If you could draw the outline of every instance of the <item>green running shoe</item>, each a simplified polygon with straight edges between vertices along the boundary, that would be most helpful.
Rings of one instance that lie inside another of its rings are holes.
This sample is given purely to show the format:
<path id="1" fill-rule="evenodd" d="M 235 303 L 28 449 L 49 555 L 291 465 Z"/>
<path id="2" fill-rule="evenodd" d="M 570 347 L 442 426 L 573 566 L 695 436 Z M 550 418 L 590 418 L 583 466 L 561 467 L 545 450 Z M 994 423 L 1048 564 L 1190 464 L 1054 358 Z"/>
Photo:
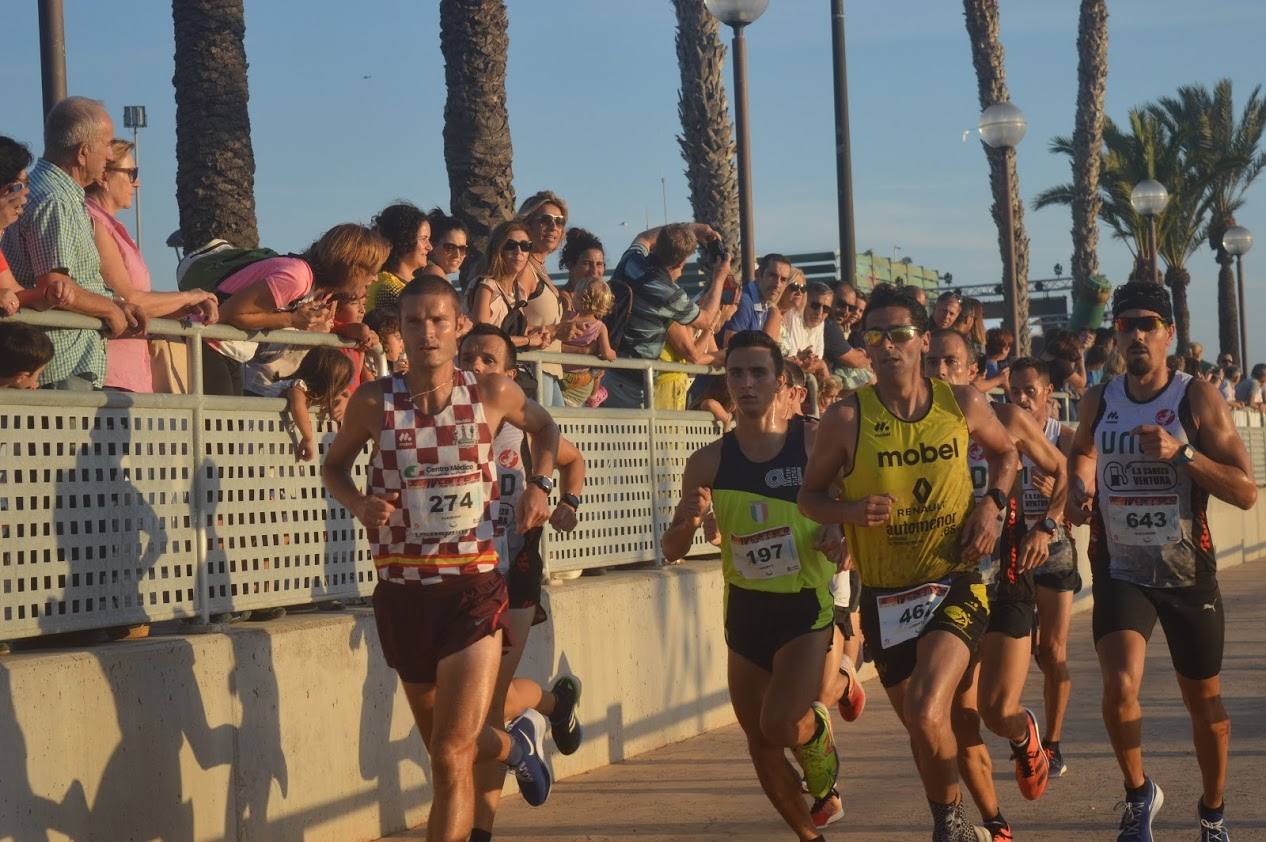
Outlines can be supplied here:
<path id="1" fill-rule="evenodd" d="M 818 702 L 814 702 L 812 708 L 817 723 L 815 736 L 806 743 L 793 749 L 793 753 L 804 774 L 808 792 L 816 799 L 822 799 L 827 797 L 836 783 L 839 767 L 838 757 L 834 744 L 830 718 L 826 707 Z"/>

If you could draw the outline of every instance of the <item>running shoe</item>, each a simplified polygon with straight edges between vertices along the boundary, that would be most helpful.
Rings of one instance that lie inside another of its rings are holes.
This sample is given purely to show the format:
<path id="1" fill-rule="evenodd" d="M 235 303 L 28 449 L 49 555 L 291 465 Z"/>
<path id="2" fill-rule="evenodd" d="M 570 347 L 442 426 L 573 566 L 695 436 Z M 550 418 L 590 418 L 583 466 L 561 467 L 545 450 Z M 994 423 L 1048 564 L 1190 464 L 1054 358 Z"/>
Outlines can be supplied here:
<path id="1" fill-rule="evenodd" d="M 1164 803 L 1164 791 L 1150 779 L 1146 777 L 1142 795 L 1135 797 L 1128 797 L 1116 807 L 1124 811 L 1119 826 L 1118 842 L 1153 842 L 1152 822 Z"/>
<path id="2" fill-rule="evenodd" d="M 961 800 L 951 807 L 937 805 L 934 809 L 934 828 L 932 842 L 991 842 L 992 837 L 989 830 L 979 826 L 973 826 L 968 819 L 965 808 Z"/>
<path id="3" fill-rule="evenodd" d="M 1222 811 L 1215 812 L 1208 810 L 1198 800 L 1198 816 L 1200 824 L 1200 842 L 1230 842 L 1229 830 L 1225 827 L 1225 820 Z"/>
<path id="4" fill-rule="evenodd" d="M 521 750 L 521 760 L 511 767 L 523 797 L 530 806 L 539 806 L 547 800 L 552 784 L 552 776 L 544 756 L 542 742 L 546 723 L 539 712 L 531 708 L 509 725 L 508 732 L 510 738 Z"/>
<path id="5" fill-rule="evenodd" d="M 1004 819 L 999 819 L 993 821 L 985 820 L 982 825 L 991 835 L 992 842 L 1013 842 L 1013 835 L 1008 822 Z"/>
<path id="6" fill-rule="evenodd" d="M 839 765 L 837 753 L 834 744 L 830 718 L 827 709 L 819 702 L 814 702 L 812 708 L 817 725 L 814 736 L 805 744 L 793 748 L 793 753 L 804 774 L 809 792 L 815 799 L 827 797 L 836 783 Z"/>
<path id="7" fill-rule="evenodd" d="M 1024 712 L 1028 722 L 1028 739 L 1023 747 L 1011 744 L 1012 756 L 1015 762 L 1015 774 L 1021 794 L 1028 800 L 1037 800 L 1045 792 L 1048 782 L 1048 763 L 1047 756 L 1042 746 L 1036 719 L 1032 711 L 1025 707 Z"/>
<path id="8" fill-rule="evenodd" d="M 866 701 L 866 695 L 864 687 L 859 679 L 855 670 L 850 667 L 840 666 L 840 673 L 848 677 L 848 690 L 838 702 L 838 709 L 843 719 L 848 722 L 856 721 L 863 712 Z"/>
<path id="9" fill-rule="evenodd" d="M 843 818 L 844 814 L 841 797 L 837 789 L 833 788 L 827 797 L 815 800 L 811 808 L 811 816 L 816 828 L 821 829 Z"/>
<path id="10" fill-rule="evenodd" d="M 1047 758 L 1049 774 L 1049 778 L 1059 778 L 1065 775 L 1067 771 L 1067 766 L 1062 757 L 1061 748 L 1057 745 L 1044 744 L 1043 748 Z"/>
<path id="11" fill-rule="evenodd" d="M 571 676 L 563 676 L 556 681 L 551 690 L 555 698 L 555 708 L 550 717 L 551 732 L 556 746 L 562 755 L 572 755 L 580 746 L 583 734 L 581 726 L 575 714 L 581 694 L 581 686 L 579 680 Z"/>

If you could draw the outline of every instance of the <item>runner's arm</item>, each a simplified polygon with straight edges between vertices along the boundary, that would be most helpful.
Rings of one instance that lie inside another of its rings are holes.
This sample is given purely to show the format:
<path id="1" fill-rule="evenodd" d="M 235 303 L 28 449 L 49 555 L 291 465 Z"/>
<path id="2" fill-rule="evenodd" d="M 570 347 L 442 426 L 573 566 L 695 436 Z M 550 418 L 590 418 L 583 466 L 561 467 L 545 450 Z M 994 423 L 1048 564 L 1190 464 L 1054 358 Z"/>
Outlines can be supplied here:
<path id="1" fill-rule="evenodd" d="M 328 449 L 321 467 L 322 480 L 333 497 L 369 528 L 381 526 L 399 502 L 398 493 L 394 492 L 381 498 L 363 494 L 352 479 L 351 470 L 366 443 L 374 440 L 380 429 L 382 415 L 381 390 L 367 385 L 356 392 L 349 401 L 343 421 Z"/>
<path id="2" fill-rule="evenodd" d="M 1219 499 L 1246 510 L 1256 504 L 1257 490 L 1251 462 L 1242 439 L 1235 428 L 1228 408 L 1217 389 L 1206 382 L 1193 380 L 1188 389 L 1192 412 L 1197 422 L 1197 453 L 1195 459 L 1183 467 L 1194 482 Z"/>
<path id="3" fill-rule="evenodd" d="M 568 532 L 574 529 L 578 522 L 578 510 L 561 498 L 568 495 L 580 498 L 585 475 L 585 463 L 582 455 L 572 442 L 560 435 L 558 456 L 559 490 L 560 501 L 550 516 L 550 524 L 558 531 Z"/>
<path id="4" fill-rule="evenodd" d="M 986 397 L 973 386 L 953 386 L 953 391 L 966 420 L 971 437 L 983 447 L 989 469 L 989 488 L 1009 493 L 1015 482 L 1018 465 L 1018 454 L 1011 435 L 999 419 Z"/>
<path id="5" fill-rule="evenodd" d="M 1031 415 L 1026 411 L 1015 408 L 1007 426 L 1021 453 L 1029 458 L 1041 473 L 1053 479 L 1046 516 L 1057 521 L 1062 519 L 1067 498 L 1068 478 L 1067 461 L 1059 449 L 1046 438 L 1042 429 Z"/>
<path id="6" fill-rule="evenodd" d="M 712 510 L 712 494 L 711 486 L 714 481 L 719 460 L 720 446 L 719 440 L 695 452 L 688 458 L 683 473 L 681 498 L 676 508 L 672 522 L 661 538 L 661 549 L 665 562 L 671 563 L 683 558 L 688 554 L 695 534 L 707 513 Z"/>
<path id="7" fill-rule="evenodd" d="M 1069 489 L 1065 515 L 1070 523 L 1083 524 L 1089 520 L 1095 492 L 1095 474 L 1097 457 L 1092 428 L 1098 414 L 1103 391 L 1103 386 L 1096 386 L 1089 390 L 1078 404 L 1079 423 L 1073 435 L 1068 454 Z"/>

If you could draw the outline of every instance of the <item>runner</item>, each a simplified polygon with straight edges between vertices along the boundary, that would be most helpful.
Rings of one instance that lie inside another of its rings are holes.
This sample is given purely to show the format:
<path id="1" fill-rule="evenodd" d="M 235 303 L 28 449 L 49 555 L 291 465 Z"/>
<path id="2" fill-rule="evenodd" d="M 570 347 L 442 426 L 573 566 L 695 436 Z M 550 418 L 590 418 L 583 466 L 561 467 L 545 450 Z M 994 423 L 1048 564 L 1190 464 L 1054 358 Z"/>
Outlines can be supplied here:
<path id="1" fill-rule="evenodd" d="M 1082 587 L 1074 543 L 1064 523 L 1062 509 L 1053 517 L 1060 522 L 1059 531 L 1050 544 L 1048 559 L 1035 573 L 1038 623 L 1036 657 L 1044 676 L 1045 729 L 1042 744 L 1047 757 L 1050 777 L 1061 777 L 1068 770 L 1060 749 L 1063 721 L 1071 691 L 1071 680 L 1067 662 L 1067 640 L 1070 627 L 1073 597 Z M 1065 456 L 1071 449 L 1073 429 L 1063 424 L 1051 412 L 1053 389 L 1047 364 L 1036 357 L 1019 358 L 1011 364 L 1008 394 L 1010 403 L 1030 413 L 1049 439 Z M 1030 529 L 1053 506 L 1055 477 L 1035 468 L 1026 457 L 1023 471 L 1025 519 Z"/>
<path id="2" fill-rule="evenodd" d="M 885 284 L 875 288 L 864 318 L 864 337 L 878 380 L 835 404 L 824 416 L 800 495 L 800 511 L 819 522 L 844 523 L 849 549 L 860 570 L 863 587 L 861 624 L 889 699 L 906 727 L 934 821 L 934 841 L 990 840 L 989 831 L 969 824 L 960 797 L 956 765 L 957 747 L 951 724 L 951 702 L 989 621 L 989 602 L 975 562 L 992 551 L 999 534 L 998 518 L 1016 475 L 1016 450 L 980 391 L 924 378 L 921 357 L 928 350 L 927 312 L 908 291 Z M 969 434 L 983 447 L 989 462 L 989 491 L 978 506 L 973 503 L 967 460 Z M 842 480 L 842 496 L 835 500 L 830 489 Z"/>
<path id="3" fill-rule="evenodd" d="M 474 764 L 477 758 L 497 758 L 513 768 L 522 793 L 529 804 L 538 805 L 548 797 L 552 778 L 542 755 L 544 721 L 537 711 L 528 711 L 505 731 L 485 723 L 496 683 L 503 631 L 508 628 L 506 584 L 498 570 L 494 541 L 497 490 L 492 452 L 493 432 L 505 421 L 527 432 L 541 478 L 553 474 L 559 430 L 547 413 L 503 375 L 481 376 L 454 369 L 460 297 L 445 279 L 427 275 L 410 283 L 399 298 L 402 335 L 410 366 L 408 373 L 365 384 L 350 400 L 343 423 L 326 456 L 321 475 L 331 494 L 365 525 L 379 579 L 372 601 L 385 660 L 399 675 L 431 759 L 433 800 L 426 831 L 429 842 L 460 842 L 470 835 L 474 811 Z M 535 476 L 519 501 L 518 523 L 524 530 L 542 524 L 548 516 L 546 493 Z M 358 490 L 350 471 L 367 442 L 373 442 L 367 493 Z"/>
<path id="4" fill-rule="evenodd" d="M 516 529 L 515 508 L 528 483 L 532 463 L 521 429 L 503 421 L 493 440 L 499 491 L 496 537 L 499 566 L 506 578 L 509 608 L 509 649 L 504 652 L 490 710 L 502 710 L 501 722 L 511 721 L 531 707 L 548 719 L 557 749 L 566 756 L 576 752 L 583 734 L 575 713 L 580 696 L 580 682 L 572 676 L 561 676 L 548 693 L 532 679 L 514 676 L 525 649 L 531 626 L 545 621 L 541 600 L 541 584 L 544 573 L 540 545 L 543 527 L 535 527 L 522 534 Z M 491 373 L 514 377 L 518 357 L 510 336 L 496 326 L 481 323 L 472 328 L 460 341 L 459 366 L 481 377 Z M 572 443 L 560 435 L 557 462 L 561 484 L 560 503 L 549 519 L 555 530 L 570 531 L 575 528 L 585 470 L 584 459 Z M 477 796 L 474 827 L 469 842 L 489 842 L 507 767 L 491 758 L 476 763 Z"/>
<path id="5" fill-rule="evenodd" d="M 801 420 L 787 422 L 786 404 L 789 394 L 779 344 L 763 332 L 751 330 L 734 333 L 726 350 L 726 383 L 736 405 L 736 429 L 690 455 L 684 470 L 682 497 L 661 545 L 666 560 L 684 558 L 706 513 L 714 510 L 722 541 L 729 690 L 733 707 L 744 731 L 757 776 L 770 802 L 801 840 L 822 839 L 800 791 L 800 777 L 785 758 L 785 748 L 791 748 L 804 773 L 806 784 L 818 810 L 836 794 L 838 762 L 827 708 L 817 701 L 832 628 L 832 605 L 828 584 L 837 567 L 842 537 L 838 526 L 822 526 L 800 515 L 795 504 L 813 434 Z"/>
<path id="6" fill-rule="evenodd" d="M 1012 840 L 1010 827 L 1000 810 L 992 777 L 992 762 L 979 730 L 982 717 L 988 729 L 1009 740 L 1020 794 L 1031 801 L 1041 796 L 1047 786 L 1048 766 L 1034 715 L 1020 703 L 1031 657 L 1031 640 L 1035 622 L 1035 598 L 1034 568 L 1043 563 L 1063 513 L 1067 486 L 1066 461 L 1031 415 L 1015 406 L 997 403 L 992 408 L 1019 451 L 1026 472 L 1034 463 L 1052 479 L 1051 499 L 1042 501 L 1041 509 L 1020 494 L 1019 483 L 1008 496 L 998 550 L 982 561 L 978 568 L 988 589 L 990 617 L 979 651 L 958 690 L 952 717 L 959 748 L 959 768 L 993 840 Z M 972 384 L 977 374 L 975 359 L 962 334 L 952 329 L 934 330 L 924 362 L 925 374 L 959 386 Z M 976 502 L 987 494 L 988 466 L 981 447 L 972 441 L 968 460 Z M 985 687 L 983 705 L 978 699 L 980 687 Z"/>
<path id="7" fill-rule="evenodd" d="M 1142 754 L 1142 712 L 1138 699 L 1148 640 L 1159 618 L 1164 630 L 1181 695 L 1191 718 L 1195 751 L 1204 789 L 1197 806 L 1201 842 L 1224 842 L 1230 838 L 1223 815 L 1230 723 L 1221 699 L 1220 674 L 1226 623 L 1216 575 L 1216 557 L 1205 508 L 1210 495 L 1246 510 L 1255 504 L 1257 492 L 1245 446 L 1234 428 L 1226 402 L 1213 385 L 1167 369 L 1166 352 L 1175 335 L 1169 293 L 1160 285 L 1139 281 L 1118 287 L 1112 301 L 1116 344 L 1126 357 L 1127 373 L 1089 391 L 1082 400 L 1070 460 L 1070 519 L 1091 524 L 1090 555 L 1094 604 L 1092 623 L 1104 684 L 1103 716 L 1127 791 L 1118 841 L 1151 842 L 1153 820 L 1163 803 L 1163 790 L 1146 775 Z"/>

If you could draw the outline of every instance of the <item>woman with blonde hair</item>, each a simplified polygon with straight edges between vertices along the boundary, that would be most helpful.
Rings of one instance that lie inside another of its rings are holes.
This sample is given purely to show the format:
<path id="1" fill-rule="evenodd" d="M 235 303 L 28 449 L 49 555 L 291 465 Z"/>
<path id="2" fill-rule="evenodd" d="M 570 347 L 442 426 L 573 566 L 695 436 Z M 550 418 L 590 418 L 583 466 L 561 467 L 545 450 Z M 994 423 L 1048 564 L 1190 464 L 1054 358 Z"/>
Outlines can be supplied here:
<path id="1" fill-rule="evenodd" d="M 958 316 L 952 327 L 966 338 L 974 355 L 978 357 L 984 353 L 986 345 L 986 333 L 982 302 L 978 299 L 966 297 L 961 299 L 961 308 Z"/>
<path id="2" fill-rule="evenodd" d="M 589 280 L 572 296 L 573 308 L 566 316 L 573 329 L 572 337 L 561 344 L 564 353 L 589 354 L 608 361 L 616 359 L 616 354 L 610 343 L 607 326 L 602 320 L 614 306 L 614 293 L 604 279 Z M 566 406 L 599 406 L 606 399 L 606 391 L 600 384 L 605 370 L 585 366 L 563 365 L 563 401 Z"/>
<path id="3" fill-rule="evenodd" d="M 532 246 L 525 224 L 516 218 L 496 225 L 491 233 L 488 246 L 483 255 L 474 280 L 468 287 L 466 293 L 466 306 L 473 322 L 491 324 L 504 330 L 511 336 L 516 348 L 538 350 L 544 341 L 543 331 L 537 330 L 529 332 L 523 312 L 527 301 L 526 291 L 520 283 Z"/>
<path id="4" fill-rule="evenodd" d="M 569 334 L 572 327 L 564 325 L 565 306 L 562 295 L 550 277 L 545 267 L 546 260 L 561 244 L 566 227 L 568 210 L 565 201 L 552 191 L 544 190 L 531 196 L 520 206 L 518 216 L 524 223 L 532 244 L 532 251 L 520 282 L 528 293 L 524 313 L 528 327 L 549 331 L 549 341 L 542 346 L 541 351 L 560 352 L 563 346 L 556 336 Z M 540 368 L 545 378 L 544 403 L 548 406 L 563 406 L 562 384 L 563 370 L 559 364 L 545 364 Z"/>

